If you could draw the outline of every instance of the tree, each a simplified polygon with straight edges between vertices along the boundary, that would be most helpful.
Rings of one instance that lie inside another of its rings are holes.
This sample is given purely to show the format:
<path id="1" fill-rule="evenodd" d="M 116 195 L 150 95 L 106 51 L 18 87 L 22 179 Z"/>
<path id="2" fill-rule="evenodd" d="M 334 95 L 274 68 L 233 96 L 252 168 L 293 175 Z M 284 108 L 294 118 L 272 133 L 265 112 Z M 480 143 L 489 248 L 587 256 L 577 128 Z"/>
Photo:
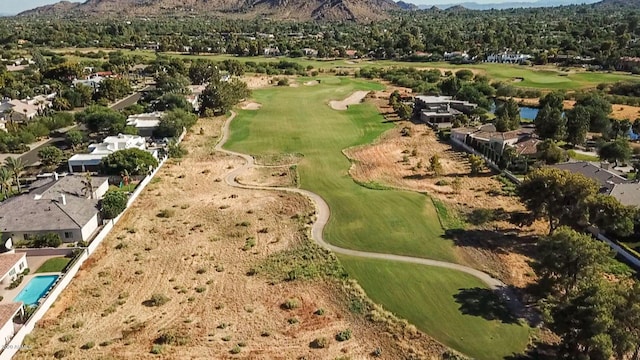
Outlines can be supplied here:
<path id="1" fill-rule="evenodd" d="M 84 142 L 84 137 L 83 133 L 77 130 L 72 130 L 66 133 L 66 140 L 67 142 L 75 152 L 76 148 Z"/>
<path id="2" fill-rule="evenodd" d="M 566 119 L 564 118 L 560 109 L 554 108 L 548 105 L 546 105 L 540 109 L 534 121 L 536 132 L 542 139 L 546 139 L 559 140 L 563 139 L 566 129 Z"/>
<path id="3" fill-rule="evenodd" d="M 587 133 L 589 129 L 589 114 L 587 110 L 583 107 L 573 107 L 575 108 L 567 112 L 567 119 L 566 140 L 570 143 L 576 145 L 581 145 L 585 143 Z"/>
<path id="4" fill-rule="evenodd" d="M 38 156 L 45 167 L 52 168 L 56 167 L 62 161 L 64 157 L 64 152 L 56 147 L 54 146 L 48 146 L 41 148 L 38 152 Z"/>
<path id="5" fill-rule="evenodd" d="M 600 148 L 598 153 L 600 158 L 608 161 L 617 165 L 619 161 L 624 162 L 630 159 L 632 154 L 632 150 L 629 142 L 625 139 L 621 138 L 611 142 L 606 143 Z"/>
<path id="6" fill-rule="evenodd" d="M 129 94 L 133 91 L 129 82 L 127 79 L 108 78 L 101 81 L 101 82 L 96 95 L 98 99 L 106 99 L 113 102 L 118 99 L 123 98 Z"/>
<path id="7" fill-rule="evenodd" d="M 172 76 L 168 74 L 163 73 L 155 77 L 157 89 L 164 93 L 169 93 L 186 94 L 189 92 L 187 88 L 190 83 L 190 79 L 180 74 L 176 74 Z"/>
<path id="8" fill-rule="evenodd" d="M 589 199 L 597 193 L 599 188 L 595 181 L 580 174 L 554 168 L 539 168 L 528 174 L 518 188 L 518 194 L 527 209 L 532 212 L 535 218 L 544 218 L 548 219 L 550 235 L 560 225 L 573 225 L 586 222 L 588 218 L 588 210 L 587 203 Z"/>
<path id="9" fill-rule="evenodd" d="M 623 205 L 615 198 L 611 196 L 603 194 L 597 194 L 588 201 L 590 223 L 594 224 L 600 229 L 620 237 L 625 237 L 634 233 L 634 209 Z"/>
<path id="10" fill-rule="evenodd" d="M 502 129 L 506 128 L 508 130 L 514 130 L 519 128 L 521 119 L 520 116 L 520 109 L 516 101 L 510 98 L 505 102 L 498 106 L 495 113 L 497 118 L 496 123 L 496 128 L 498 128 L 498 121 Z M 502 132 L 507 130 L 499 130 L 498 131 Z"/>
<path id="11" fill-rule="evenodd" d="M 399 102 L 396 106 L 396 110 L 399 117 L 404 120 L 411 118 L 413 110 L 411 106 L 405 103 Z"/>
<path id="12" fill-rule="evenodd" d="M 577 100 L 574 108 L 583 108 L 588 115 L 590 132 L 606 132 L 610 126 L 609 115 L 612 111 L 611 104 L 603 97 L 596 92 L 592 92 Z"/>
<path id="13" fill-rule="evenodd" d="M 250 91 L 245 83 L 237 79 L 226 82 L 218 82 L 209 84 L 200 96 L 200 110 L 202 114 L 206 114 L 207 110 L 211 111 L 215 114 L 222 114 L 227 112 L 231 107 L 250 95 Z"/>
<path id="14" fill-rule="evenodd" d="M 125 171 L 133 175 L 146 174 L 150 169 L 158 166 L 158 161 L 147 151 L 136 148 L 129 148 L 131 149 L 120 150 L 110 154 L 102 160 L 101 167 L 106 174 L 111 175 L 118 175 Z"/>
<path id="15" fill-rule="evenodd" d="M 189 70 L 189 77 L 192 83 L 197 85 L 201 85 L 209 82 L 212 77 L 219 76 L 219 72 L 217 67 L 213 62 L 199 59 L 191 63 Z"/>
<path id="16" fill-rule="evenodd" d="M 615 322 L 610 331 L 617 359 L 621 360 L 633 350 L 634 354 L 629 359 L 637 360 L 640 355 L 640 283 L 636 282 L 630 285 L 625 282 L 621 282 L 617 288 L 618 298 L 613 314 Z"/>
<path id="17" fill-rule="evenodd" d="M 90 199 L 94 199 L 94 187 L 93 185 L 91 173 L 87 172 L 84 176 L 84 179 L 81 181 L 82 187 L 81 191 L 85 197 L 88 193 L 90 198 Z"/>
<path id="18" fill-rule="evenodd" d="M 439 176 L 442 174 L 443 170 L 442 166 L 440 162 L 439 157 L 436 153 L 430 158 L 429 163 L 429 171 L 431 171 L 435 176 Z"/>
<path id="19" fill-rule="evenodd" d="M 564 107 L 564 102 L 565 94 L 562 92 L 556 91 L 547 94 L 539 100 L 539 104 L 540 108 L 544 108 L 544 107 L 548 106 L 552 109 L 556 109 L 562 111 Z"/>
<path id="20" fill-rule="evenodd" d="M 477 175 L 481 173 L 484 169 L 484 159 L 480 156 L 471 154 L 473 155 L 468 155 L 468 159 L 470 164 L 470 171 L 471 175 Z"/>
<path id="21" fill-rule="evenodd" d="M 5 166 L 9 171 L 12 174 L 14 182 L 16 185 L 19 193 L 21 193 L 21 189 L 20 178 L 25 168 L 25 164 L 19 158 L 9 157 L 5 159 Z"/>
<path id="22" fill-rule="evenodd" d="M 181 109 L 188 112 L 192 112 L 193 108 L 192 104 L 182 95 L 173 93 L 166 93 L 156 100 L 158 101 L 153 104 L 154 110 L 159 111 L 168 111 L 177 109 Z"/>
<path id="23" fill-rule="evenodd" d="M 456 95 L 461 88 L 462 87 L 462 83 L 460 79 L 459 78 L 450 76 L 440 82 L 439 86 L 443 94 L 447 95 L 452 96 Z"/>
<path id="24" fill-rule="evenodd" d="M 4 199 L 8 198 L 12 188 L 12 175 L 8 168 L 1 166 L 0 169 L 0 193 L 2 194 L 2 198 Z"/>
<path id="25" fill-rule="evenodd" d="M 547 164 L 555 164 L 561 162 L 568 161 L 568 156 L 566 151 L 561 148 L 551 139 L 547 139 L 537 145 L 537 150 L 541 153 L 539 157 L 541 161 L 542 159 Z"/>
<path id="26" fill-rule="evenodd" d="M 114 219 L 125 210 L 127 206 L 128 196 L 124 192 L 116 190 L 108 190 L 101 201 L 102 209 L 102 214 L 104 218 L 109 219 Z"/>
<path id="27" fill-rule="evenodd" d="M 547 291 L 554 296 L 565 296 L 577 288 L 580 282 L 596 278 L 602 270 L 612 259 L 611 250 L 607 244 L 595 240 L 589 235 L 579 233 L 569 227 L 561 226 L 551 235 L 541 238 L 538 242 L 539 259 L 534 265 L 536 272 L 541 278 L 540 282 Z"/>
<path id="28" fill-rule="evenodd" d="M 189 129 L 196 123 L 197 119 L 196 115 L 184 111 L 184 110 L 179 109 L 177 110 L 169 111 L 162 117 L 158 126 L 154 132 L 154 136 L 160 138 L 168 137 L 171 138 L 179 136 L 182 132 L 184 128 Z"/>
<path id="29" fill-rule="evenodd" d="M 85 124 L 89 131 L 99 133 L 106 133 L 110 135 L 115 135 L 122 132 L 126 126 L 126 117 L 122 114 L 109 108 L 101 106 L 92 106 L 81 112 L 76 114 L 76 121 Z"/>
<path id="30" fill-rule="evenodd" d="M 473 79 L 474 75 L 472 71 L 467 69 L 463 69 L 456 72 L 455 75 L 457 78 L 463 81 L 469 81 Z"/>

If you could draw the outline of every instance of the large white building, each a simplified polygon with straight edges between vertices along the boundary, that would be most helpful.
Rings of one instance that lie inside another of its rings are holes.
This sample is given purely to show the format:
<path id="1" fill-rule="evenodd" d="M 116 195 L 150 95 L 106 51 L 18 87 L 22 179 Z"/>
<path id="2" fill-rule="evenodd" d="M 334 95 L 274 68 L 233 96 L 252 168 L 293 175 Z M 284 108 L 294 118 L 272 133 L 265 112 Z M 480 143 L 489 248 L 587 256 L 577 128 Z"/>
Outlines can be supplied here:
<path id="1" fill-rule="evenodd" d="M 533 58 L 533 56 L 527 54 L 511 53 L 506 51 L 502 53 L 488 55 L 486 61 L 496 63 L 505 63 L 520 64 Z"/>
<path id="2" fill-rule="evenodd" d="M 161 120 L 164 115 L 164 112 L 155 112 L 151 113 L 146 113 L 140 114 L 130 115 L 127 120 L 127 126 L 132 126 L 136 128 L 139 136 L 146 137 L 152 137 L 155 130 L 159 125 Z"/>
<path id="3" fill-rule="evenodd" d="M 85 154 L 77 154 L 68 159 L 69 172 L 77 172 L 98 171 L 103 158 L 117 151 L 126 149 L 137 148 L 142 150 L 146 150 L 146 139 L 137 135 L 118 134 L 120 135 L 106 137 L 103 142 L 99 144 L 92 144 L 88 146 L 89 153 Z"/>

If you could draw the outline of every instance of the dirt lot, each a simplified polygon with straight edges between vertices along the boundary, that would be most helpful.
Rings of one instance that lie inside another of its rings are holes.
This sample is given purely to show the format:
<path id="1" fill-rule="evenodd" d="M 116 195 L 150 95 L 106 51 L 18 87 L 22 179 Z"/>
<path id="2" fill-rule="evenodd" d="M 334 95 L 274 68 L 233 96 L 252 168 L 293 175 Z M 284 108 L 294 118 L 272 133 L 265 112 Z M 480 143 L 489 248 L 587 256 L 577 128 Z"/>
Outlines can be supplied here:
<path id="1" fill-rule="evenodd" d="M 290 166 L 271 166 L 269 167 L 260 167 L 254 168 L 246 172 L 237 178 L 237 181 L 242 184 L 251 185 L 255 185 L 277 187 L 297 187 L 297 179 L 296 181 L 297 174 L 296 170 Z"/>
<path id="2" fill-rule="evenodd" d="M 220 180 L 229 169 L 240 164 L 238 159 L 222 155 L 212 150 L 223 119 L 206 119 L 195 126 L 204 128 L 204 135 L 189 134 L 184 143 L 190 154 L 185 158 L 165 166 L 75 278 L 25 342 L 32 350 L 20 352 L 16 359 L 50 358 L 54 354 L 59 358 L 88 359 L 157 358 L 151 351 L 161 353 L 163 359 L 213 359 L 230 358 L 277 359 L 330 359 L 345 356 L 355 359 L 368 358 L 373 349 L 380 348 L 384 359 L 406 358 L 408 351 L 419 354 L 441 353 L 444 348 L 409 326 L 390 334 L 388 321 L 373 323 L 348 310 L 344 288 L 337 280 L 274 281 L 259 273 L 253 276 L 247 271 L 277 253 L 305 241 L 297 216 L 311 212 L 308 201 L 297 196 L 265 191 L 247 191 L 230 188 Z M 339 342 L 334 339 L 337 332 L 351 328 L 353 335 L 349 341 Z M 312 348 L 313 339 L 326 339 L 324 348 Z M 287 311 L 282 306 L 289 299 L 295 299 L 296 306 Z M 158 306 L 151 301 L 155 294 L 160 303 L 164 296 L 168 302 Z M 324 315 L 314 315 L 316 309 L 324 309 Z"/>
<path id="3" fill-rule="evenodd" d="M 387 132 L 374 144 L 349 149 L 345 151 L 346 155 L 355 161 L 349 173 L 363 183 L 374 182 L 401 188 L 425 192 L 444 202 L 462 214 L 467 214 L 477 209 L 503 209 L 506 213 L 525 210 L 516 197 L 496 194 L 504 185 L 487 170 L 479 176 L 469 176 L 470 167 L 465 153 L 455 150 L 447 143 L 438 141 L 433 131 L 423 124 L 416 124 L 406 121 L 399 121 L 388 104 L 388 97 L 393 88 L 368 97 L 367 101 L 375 103 L 387 120 L 396 122 L 396 126 Z M 513 285 L 522 286 L 531 281 L 532 271 L 527 262 L 528 243 L 522 238 L 515 239 L 512 235 L 516 232 L 524 238 L 544 230 L 544 224 L 538 222 L 531 227 L 521 229 L 506 221 L 495 221 L 476 228 L 472 228 L 457 236 L 458 254 L 463 262 L 488 272 Z M 428 170 L 429 160 L 434 154 L 438 154 L 443 170 L 442 176 L 435 176 Z"/>

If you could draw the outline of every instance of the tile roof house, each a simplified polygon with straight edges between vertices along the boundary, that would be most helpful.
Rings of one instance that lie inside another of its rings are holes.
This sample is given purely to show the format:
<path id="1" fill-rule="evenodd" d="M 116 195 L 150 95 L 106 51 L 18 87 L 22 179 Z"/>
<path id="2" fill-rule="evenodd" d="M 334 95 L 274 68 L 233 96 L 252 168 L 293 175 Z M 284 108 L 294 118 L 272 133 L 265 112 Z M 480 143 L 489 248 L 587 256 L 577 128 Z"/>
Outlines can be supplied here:
<path id="1" fill-rule="evenodd" d="M 100 221 L 99 200 L 108 188 L 108 178 L 92 178 L 93 194 L 89 194 L 83 191 L 83 177 L 71 175 L 51 180 L 33 189 L 29 193 L 11 198 L 0 204 L 0 230 L 3 239 L 12 238 L 14 242 L 28 239 L 32 236 L 51 233 L 58 234 L 64 242 L 88 241 L 98 228 Z"/>
<path id="2" fill-rule="evenodd" d="M 0 284 L 7 286 L 13 282 L 17 277 L 21 273 L 28 267 L 26 259 L 26 253 L 20 253 L 8 252 L 6 253 L 0 254 Z"/>
<path id="3" fill-rule="evenodd" d="M 610 195 L 618 200 L 622 204 L 628 206 L 633 206 L 640 207 L 640 183 L 622 183 L 613 185 Z"/>
<path id="4" fill-rule="evenodd" d="M 15 303 L 0 304 L 0 348 L 4 349 L 7 344 L 11 341 L 16 332 L 16 327 L 14 324 L 13 320 L 17 315 L 22 315 L 24 310 L 24 306 L 22 302 Z"/>
<path id="5" fill-rule="evenodd" d="M 123 150 L 133 148 L 137 148 L 142 150 L 146 150 L 146 141 L 143 137 L 136 135 L 131 135 L 119 134 L 119 135 L 106 137 L 101 144 L 92 144 L 88 146 L 89 154 L 77 154 L 68 159 L 69 172 L 73 172 L 99 171 L 100 167 L 100 164 L 103 158 L 119 150 Z"/>
<path id="6" fill-rule="evenodd" d="M 610 193 L 616 184 L 627 184 L 631 182 L 625 178 L 607 169 L 608 164 L 601 164 L 601 166 L 594 165 L 593 163 L 587 162 L 569 162 L 552 165 L 551 166 L 559 169 L 566 170 L 576 173 L 579 173 L 597 182 L 601 188 L 601 192 Z"/>

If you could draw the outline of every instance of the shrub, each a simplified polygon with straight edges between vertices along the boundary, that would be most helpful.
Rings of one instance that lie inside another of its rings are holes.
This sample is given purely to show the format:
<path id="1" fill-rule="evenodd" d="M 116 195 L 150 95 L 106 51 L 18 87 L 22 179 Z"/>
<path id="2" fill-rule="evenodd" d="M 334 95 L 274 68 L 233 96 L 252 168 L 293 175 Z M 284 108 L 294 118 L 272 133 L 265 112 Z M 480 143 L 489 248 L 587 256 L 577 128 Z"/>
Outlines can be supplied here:
<path id="1" fill-rule="evenodd" d="M 114 342 L 110 340 L 106 340 L 108 341 L 104 341 L 100 343 L 99 344 L 100 347 L 105 347 L 110 345 Z"/>
<path id="2" fill-rule="evenodd" d="M 158 355 L 163 353 L 164 348 L 163 346 L 158 344 L 154 344 L 150 352 L 152 354 Z"/>
<path id="3" fill-rule="evenodd" d="M 324 348 L 328 346 L 328 339 L 324 337 L 320 337 L 322 338 L 317 338 L 312 341 L 310 345 L 311 347 L 316 349 L 320 349 Z"/>
<path id="4" fill-rule="evenodd" d="M 102 206 L 102 212 L 103 216 L 107 219 L 111 219 L 115 218 L 126 209 L 128 198 L 128 196 L 123 192 L 115 190 L 108 190 L 104 196 L 101 202 Z"/>
<path id="5" fill-rule="evenodd" d="M 198 274 L 202 274 L 206 273 L 206 269 L 204 268 L 200 268 L 195 272 Z"/>
<path id="6" fill-rule="evenodd" d="M 77 321 L 72 324 L 72 328 L 76 329 L 80 328 L 84 325 L 84 321 L 80 321 L 82 320 L 78 321 Z"/>
<path id="7" fill-rule="evenodd" d="M 239 354 L 241 352 L 241 348 L 237 345 L 233 347 L 230 351 L 231 354 Z"/>
<path id="8" fill-rule="evenodd" d="M 247 343 L 243 341 L 241 343 L 240 341 L 237 345 L 240 347 L 246 347 L 247 345 Z"/>
<path id="9" fill-rule="evenodd" d="M 297 323 L 300 321 L 296 318 L 289 318 L 287 321 L 288 323 L 292 325 Z"/>
<path id="10" fill-rule="evenodd" d="M 189 336 L 179 334 L 175 331 L 171 330 L 166 330 L 161 333 L 155 341 L 155 344 L 164 345 L 164 344 L 171 345 L 175 345 L 179 346 L 188 344 L 190 340 Z"/>
<path id="11" fill-rule="evenodd" d="M 170 298 L 162 294 L 153 294 L 150 299 L 145 302 L 147 306 L 157 307 L 165 304 L 170 301 Z"/>
<path id="12" fill-rule="evenodd" d="M 58 339 L 61 342 L 68 342 L 74 339 L 72 334 L 66 334 L 62 336 Z"/>
<path id="13" fill-rule="evenodd" d="M 157 215 L 157 217 L 162 218 L 170 218 L 174 216 L 175 215 L 175 211 L 172 209 L 162 209 Z"/>
<path id="14" fill-rule="evenodd" d="M 131 175 L 137 175 L 146 174 L 150 168 L 154 168 L 158 166 L 158 162 L 150 152 L 136 148 L 129 148 L 131 149 L 120 150 L 113 153 L 104 158 L 101 163 L 101 166 L 104 172 L 109 175 L 120 175 L 126 171 Z"/>
<path id="15" fill-rule="evenodd" d="M 95 343 L 93 342 L 89 342 L 84 344 L 80 347 L 80 348 L 84 350 L 88 350 L 94 347 L 95 345 Z"/>
<path id="16" fill-rule="evenodd" d="M 352 335 L 352 333 L 350 329 L 345 329 L 347 330 L 340 331 L 335 337 L 337 341 L 341 342 L 346 341 L 350 339 Z"/>
<path id="17" fill-rule="evenodd" d="M 246 239 L 245 244 L 242 249 L 243 251 L 247 251 L 254 247 L 256 245 L 256 241 L 254 237 L 250 237 Z"/>
<path id="18" fill-rule="evenodd" d="M 286 310 L 292 310 L 297 308 L 300 307 L 300 303 L 298 299 L 292 298 L 287 300 L 282 304 L 282 308 Z"/>
<path id="19" fill-rule="evenodd" d="M 314 313 L 316 315 L 320 316 L 324 315 L 325 311 L 323 308 L 321 308 L 317 309 Z"/>
<path id="20" fill-rule="evenodd" d="M 122 243 L 122 242 L 118 244 L 115 247 L 115 249 L 119 249 L 118 250 L 126 248 L 128 245 L 126 243 Z"/>
<path id="21" fill-rule="evenodd" d="M 230 341 L 231 340 L 231 336 L 229 335 L 227 335 L 221 338 L 221 339 L 226 342 Z"/>
<path id="22" fill-rule="evenodd" d="M 62 241 L 59 235 L 54 233 L 49 233 L 45 234 L 36 235 L 31 242 L 31 246 L 38 248 L 49 247 L 57 247 L 61 245 Z"/>
<path id="23" fill-rule="evenodd" d="M 197 293 L 201 293 L 205 291 L 206 291 L 206 287 L 200 286 L 201 287 L 196 287 L 195 290 Z"/>
<path id="24" fill-rule="evenodd" d="M 54 352 L 53 356 L 57 359 L 61 359 L 69 355 L 69 352 L 66 350 L 62 349 Z"/>

